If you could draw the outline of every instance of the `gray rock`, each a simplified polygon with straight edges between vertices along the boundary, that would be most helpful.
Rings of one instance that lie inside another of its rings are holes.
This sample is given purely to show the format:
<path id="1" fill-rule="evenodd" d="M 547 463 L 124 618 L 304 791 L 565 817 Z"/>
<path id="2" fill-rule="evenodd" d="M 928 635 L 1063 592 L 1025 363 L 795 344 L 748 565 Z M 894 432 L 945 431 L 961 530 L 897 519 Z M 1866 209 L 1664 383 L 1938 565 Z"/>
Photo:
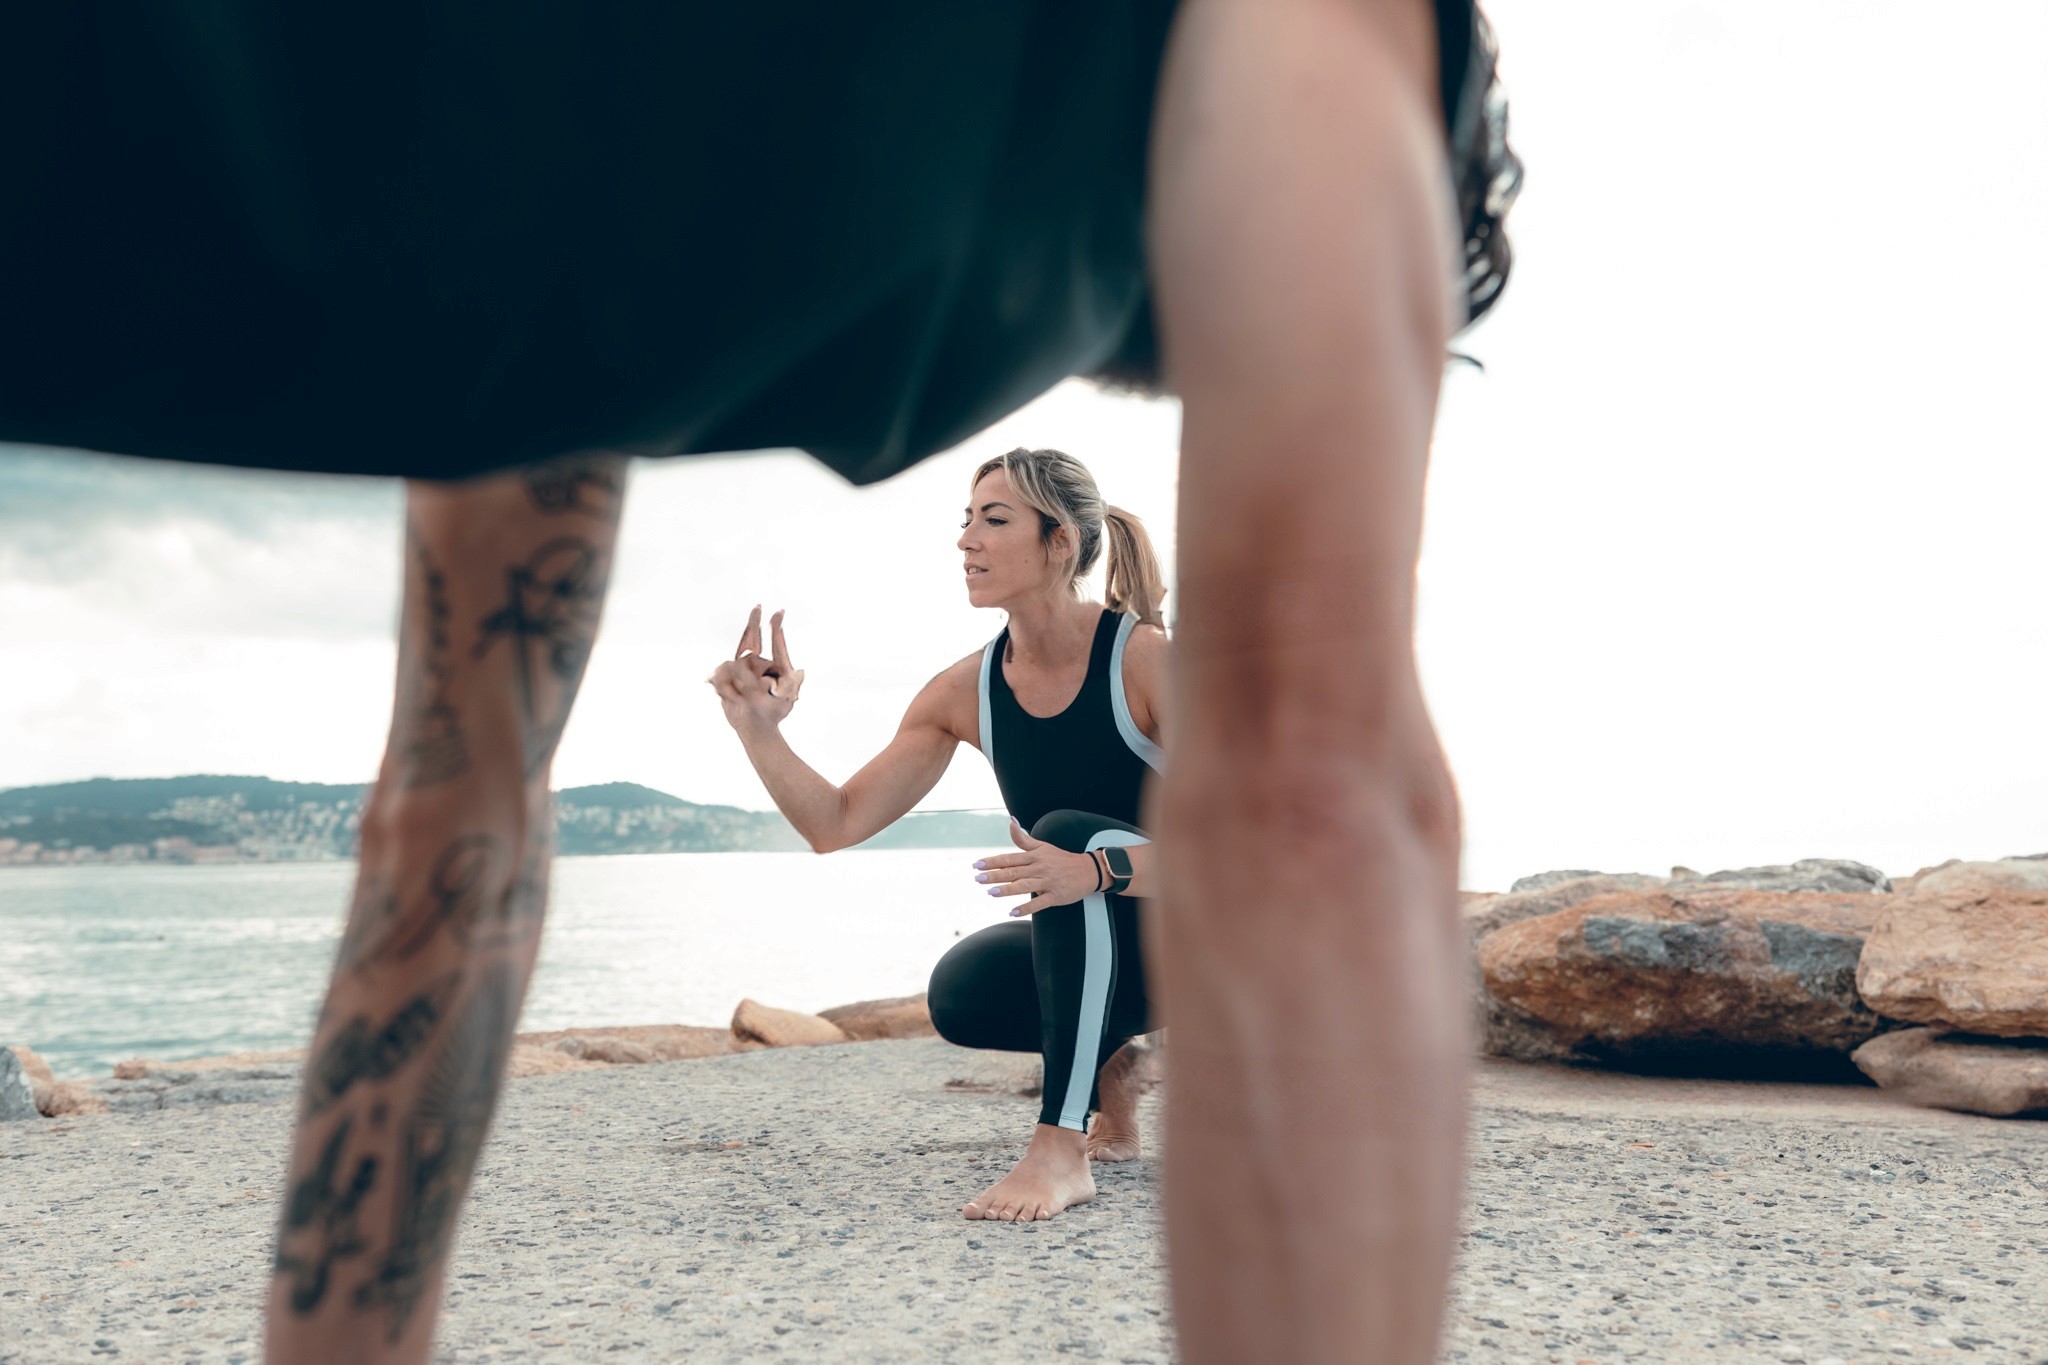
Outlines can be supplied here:
<path id="1" fill-rule="evenodd" d="M 1464 918 L 1468 941 L 1475 944 L 1491 932 L 1518 921 L 1567 909 L 1593 897 L 1619 891 L 1641 891 L 1664 885 L 1663 878 L 1641 874 L 1592 874 L 1560 880 L 1545 880 L 1563 875 L 1548 873 L 1515 882 L 1517 890 L 1473 902 L 1467 907 Z M 1529 888 L 1523 884 L 1534 881 L 1542 884 Z"/>
<path id="2" fill-rule="evenodd" d="M 40 1114 L 36 1106 L 31 1082 L 18 1057 L 11 1048 L 0 1047 L 0 1121 L 8 1121 L 39 1118 Z"/>
<path id="3" fill-rule="evenodd" d="M 155 1067 L 141 1079 L 115 1079 L 99 1082 L 93 1087 L 115 1113 L 136 1113 L 194 1106 L 267 1102 L 292 1098 L 297 1093 L 301 1079 L 297 1066 L 281 1065 L 184 1071 Z"/>
<path id="4" fill-rule="evenodd" d="M 1875 868 L 1852 860 L 1808 858 L 1786 865 L 1772 865 L 1724 870 L 1705 875 L 1677 876 L 1684 869 L 1674 868 L 1674 882 L 1699 882 L 1773 892 L 1890 892 L 1893 886 L 1886 874 Z"/>
<path id="5" fill-rule="evenodd" d="M 1608 875 L 1593 869 L 1565 869 L 1534 874 L 1517 879 L 1510 887 L 1510 893 L 1538 890 L 1560 883 L 1584 878 Z"/>

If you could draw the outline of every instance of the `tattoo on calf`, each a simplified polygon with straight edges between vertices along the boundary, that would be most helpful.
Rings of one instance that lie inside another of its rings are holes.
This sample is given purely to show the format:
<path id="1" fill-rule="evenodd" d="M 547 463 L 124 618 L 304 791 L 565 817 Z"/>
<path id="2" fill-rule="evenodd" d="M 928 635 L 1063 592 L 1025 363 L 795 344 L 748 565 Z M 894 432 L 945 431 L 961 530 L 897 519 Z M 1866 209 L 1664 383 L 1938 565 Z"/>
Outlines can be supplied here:
<path id="1" fill-rule="evenodd" d="M 530 498 L 538 509 L 550 515 L 577 512 L 616 522 L 621 512 L 627 470 L 623 457 L 588 455 L 567 457 L 522 471 Z"/>
<path id="2" fill-rule="evenodd" d="M 393 746 L 399 758 L 401 787 L 410 790 L 428 787 L 457 778 L 469 770 L 469 749 L 449 694 L 453 675 L 450 628 L 451 613 L 445 579 L 417 527 L 409 519 L 406 533 L 408 550 L 413 561 L 409 578 L 417 580 L 420 599 L 408 602 L 401 630 L 398 701 Z"/>
<path id="3" fill-rule="evenodd" d="M 501 637 L 509 640 L 521 699 L 525 749 L 525 775 L 532 778 L 548 764 L 566 726 L 596 635 L 609 572 L 609 553 L 580 537 L 563 537 L 544 544 L 523 564 L 507 569 L 506 605 L 482 619 L 474 657 L 483 657 Z"/>
<path id="4" fill-rule="evenodd" d="M 445 1038 L 428 1059 L 413 1107 L 400 1121 L 391 1238 L 371 1278 L 354 1291 L 358 1307 L 386 1309 L 389 1315 L 388 1340 L 400 1339 L 447 1251 L 460 1205 L 485 1137 L 510 1045 L 518 1004 L 519 978 L 508 964 L 485 968 Z"/>
<path id="5" fill-rule="evenodd" d="M 503 856 L 500 840 L 486 834 L 459 836 L 443 849 L 429 871 L 427 894 L 415 907 L 393 921 L 389 930 L 366 960 L 379 964 L 406 959 L 421 950 L 445 925 L 458 943 L 468 943 L 470 927 L 478 918 L 489 880 Z"/>
<path id="6" fill-rule="evenodd" d="M 335 1181 L 352 1126 L 351 1118 L 343 1118 L 326 1144 L 314 1169 L 291 1184 L 274 1259 L 275 1272 L 291 1277 L 288 1303 L 295 1314 L 306 1315 L 316 1310 L 324 1298 L 334 1263 L 368 1249 L 357 1227 L 357 1214 L 362 1200 L 374 1184 L 379 1164 L 374 1156 L 361 1157 L 345 1187 L 337 1189 Z M 293 1243 L 310 1246 L 302 1252 L 290 1249 Z"/>
<path id="7" fill-rule="evenodd" d="M 358 1083 L 372 1083 L 389 1079 L 420 1053 L 447 1010 L 460 980 L 459 974 L 449 974 L 398 1009 L 381 1027 L 374 1027 L 369 1017 L 359 1015 L 349 1020 L 320 1048 L 307 1069 L 302 1118 L 312 1118 L 330 1107 Z"/>

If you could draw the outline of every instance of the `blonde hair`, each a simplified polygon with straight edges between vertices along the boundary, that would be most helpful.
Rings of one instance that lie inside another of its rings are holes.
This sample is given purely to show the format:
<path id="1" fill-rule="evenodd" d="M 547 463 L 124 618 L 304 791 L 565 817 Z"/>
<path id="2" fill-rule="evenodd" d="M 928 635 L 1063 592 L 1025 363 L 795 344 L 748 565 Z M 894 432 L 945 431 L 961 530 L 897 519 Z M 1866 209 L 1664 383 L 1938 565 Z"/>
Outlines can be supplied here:
<path id="1" fill-rule="evenodd" d="M 1069 586 L 1078 592 L 1079 580 L 1093 568 L 1106 542 L 1109 548 L 1104 598 L 1109 609 L 1130 613 L 1146 624 L 1161 624 L 1161 604 L 1166 593 L 1157 556 L 1139 517 L 1104 502 L 1093 476 L 1077 459 L 1059 450 L 1019 448 L 984 462 L 973 474 L 970 490 L 992 471 L 1003 469 L 1014 493 L 1041 516 L 1041 540 L 1049 540 L 1056 528 L 1066 527 L 1078 548 L 1070 567 Z"/>

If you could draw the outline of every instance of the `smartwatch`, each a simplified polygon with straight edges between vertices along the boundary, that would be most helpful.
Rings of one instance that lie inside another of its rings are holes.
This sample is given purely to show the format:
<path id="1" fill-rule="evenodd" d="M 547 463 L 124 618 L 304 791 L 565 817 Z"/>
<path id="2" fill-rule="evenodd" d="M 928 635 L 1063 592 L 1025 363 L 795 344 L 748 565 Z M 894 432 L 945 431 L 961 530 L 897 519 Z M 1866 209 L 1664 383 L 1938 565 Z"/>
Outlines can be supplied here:
<path id="1" fill-rule="evenodd" d="M 1129 852 L 1125 847 L 1112 845 L 1103 847 L 1100 851 L 1111 875 L 1108 892 L 1112 894 L 1125 894 L 1135 875 L 1134 868 Z"/>

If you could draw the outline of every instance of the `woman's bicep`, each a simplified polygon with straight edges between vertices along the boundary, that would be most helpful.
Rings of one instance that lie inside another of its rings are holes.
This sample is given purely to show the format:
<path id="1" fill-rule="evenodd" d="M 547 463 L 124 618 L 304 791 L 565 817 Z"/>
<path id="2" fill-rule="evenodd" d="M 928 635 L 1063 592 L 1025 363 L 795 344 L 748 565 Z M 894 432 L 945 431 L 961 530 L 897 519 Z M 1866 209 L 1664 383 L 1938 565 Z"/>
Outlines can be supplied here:
<path id="1" fill-rule="evenodd" d="M 925 688 L 910 708 L 887 746 L 843 785 L 845 844 L 859 843 L 897 821 L 934 788 L 947 769 L 958 741 L 947 721 L 943 675 Z"/>

